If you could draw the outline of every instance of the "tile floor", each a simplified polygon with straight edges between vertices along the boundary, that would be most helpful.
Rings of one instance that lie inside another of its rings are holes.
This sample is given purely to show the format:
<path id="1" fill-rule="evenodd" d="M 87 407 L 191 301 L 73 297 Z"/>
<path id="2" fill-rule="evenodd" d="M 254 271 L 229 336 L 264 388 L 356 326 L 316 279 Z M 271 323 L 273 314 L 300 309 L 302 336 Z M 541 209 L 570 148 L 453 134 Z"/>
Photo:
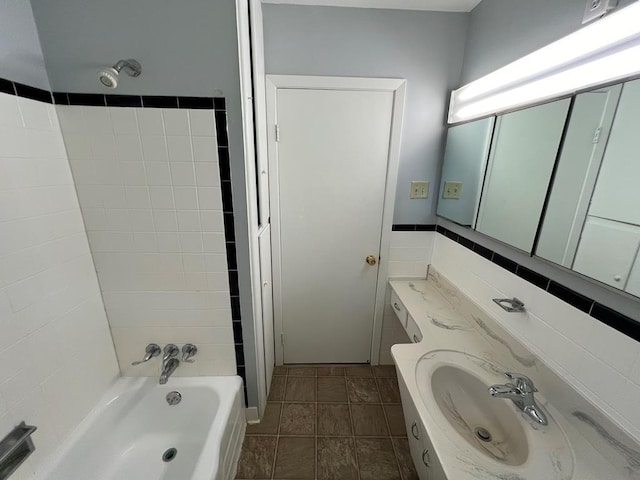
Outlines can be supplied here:
<path id="1" fill-rule="evenodd" d="M 399 480 L 414 480 L 418 478 L 411 460 L 396 375 L 395 366 L 364 366 L 276 367 L 264 418 L 260 424 L 248 426 L 238 467 L 237 479 Z"/>

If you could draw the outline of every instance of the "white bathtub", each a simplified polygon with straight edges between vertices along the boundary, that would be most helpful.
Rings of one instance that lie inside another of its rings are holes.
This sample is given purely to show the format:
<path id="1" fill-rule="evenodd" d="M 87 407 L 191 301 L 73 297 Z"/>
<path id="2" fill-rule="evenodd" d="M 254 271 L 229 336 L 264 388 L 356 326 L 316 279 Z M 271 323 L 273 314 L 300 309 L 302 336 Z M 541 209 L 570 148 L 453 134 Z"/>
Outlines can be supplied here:
<path id="1" fill-rule="evenodd" d="M 166 385 L 158 385 L 158 378 L 119 378 L 88 416 L 58 450 L 48 467 L 37 477 L 46 480 L 233 480 L 245 430 L 241 379 L 235 376 L 225 377 L 171 377 Z M 171 391 L 178 391 L 183 397 L 179 404 L 170 406 L 164 397 Z M 176 448 L 175 458 L 168 462 L 163 461 L 163 454 L 170 448 Z"/>

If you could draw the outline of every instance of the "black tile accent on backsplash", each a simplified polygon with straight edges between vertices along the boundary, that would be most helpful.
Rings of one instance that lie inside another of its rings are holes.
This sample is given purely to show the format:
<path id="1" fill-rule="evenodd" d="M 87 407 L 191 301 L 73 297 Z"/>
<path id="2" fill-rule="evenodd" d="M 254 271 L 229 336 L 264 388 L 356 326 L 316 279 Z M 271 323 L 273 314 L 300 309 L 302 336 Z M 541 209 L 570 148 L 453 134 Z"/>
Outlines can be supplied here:
<path id="1" fill-rule="evenodd" d="M 20 83 L 14 82 L 15 90 L 18 96 L 51 104 L 53 103 L 52 96 L 50 91 L 44 90 L 26 85 Z"/>
<path id="2" fill-rule="evenodd" d="M 54 104 L 59 105 L 69 105 L 69 101 L 68 94 L 65 92 L 53 92 L 52 94 L 53 96 Z"/>
<path id="3" fill-rule="evenodd" d="M 474 252 L 491 261 L 494 253 L 493 251 L 483 246 L 476 243 L 472 248 Z"/>
<path id="4" fill-rule="evenodd" d="M 226 111 L 216 110 L 215 112 L 216 134 L 217 138 L 218 146 L 228 146 L 227 120 L 227 116 Z"/>
<path id="5" fill-rule="evenodd" d="M 501 255 L 494 253 L 491 261 L 496 264 L 509 271 L 515 274 L 518 267 L 517 263 Z"/>
<path id="6" fill-rule="evenodd" d="M 10 94 L 12 95 L 16 95 L 15 86 L 14 87 L 14 82 L 1 78 L 0 79 L 0 93 Z"/>
<path id="7" fill-rule="evenodd" d="M 229 282 L 230 294 L 232 296 L 239 296 L 238 270 L 228 270 L 228 278 Z"/>
<path id="8" fill-rule="evenodd" d="M 222 200 L 223 212 L 232 212 L 233 210 L 232 192 L 231 185 L 231 181 L 222 181 L 221 184 Z"/>
<path id="9" fill-rule="evenodd" d="M 459 235 L 458 242 L 459 243 L 469 250 L 473 250 L 475 245 L 472 241 L 465 238 Z"/>
<path id="10" fill-rule="evenodd" d="M 457 243 L 491 261 L 497 265 L 513 273 L 513 266 L 516 266 L 515 274 L 521 278 L 588 314 L 592 317 L 610 326 L 620 332 L 640 342 L 640 322 L 626 316 L 598 303 L 593 300 L 549 279 L 542 275 L 498 254 L 487 248 L 471 241 L 457 234 Z M 439 225 L 436 231 L 452 239 L 451 231 Z"/>
<path id="11" fill-rule="evenodd" d="M 593 307 L 591 311 L 591 316 L 599 320 L 620 332 L 623 333 L 639 342 L 640 340 L 640 324 L 629 318 L 613 310 L 598 303 L 594 303 Z"/>
<path id="12" fill-rule="evenodd" d="M 148 108 L 178 108 L 178 97 L 162 96 L 142 96 L 142 101 L 143 107 Z"/>
<path id="13" fill-rule="evenodd" d="M 396 225 L 392 225 L 392 231 L 415 231 L 415 225 L 413 224 L 394 224 Z"/>
<path id="14" fill-rule="evenodd" d="M 550 280 L 546 277 L 523 266 L 519 265 L 517 270 L 516 275 L 544 290 L 547 290 Z"/>
<path id="15" fill-rule="evenodd" d="M 142 107 L 142 96 L 126 95 L 105 95 L 107 106 L 118 107 Z"/>
<path id="16" fill-rule="evenodd" d="M 231 180 L 230 161 L 228 147 L 222 147 L 218 149 L 218 159 L 220 174 L 220 179 L 223 181 L 227 180 Z"/>
<path id="17" fill-rule="evenodd" d="M 105 95 L 101 94 L 81 93 L 67 93 L 69 105 L 90 106 L 106 106 L 106 102 Z"/>
<path id="18" fill-rule="evenodd" d="M 392 227 L 392 231 L 435 231 L 437 226 L 434 224 L 393 224 Z"/>
<path id="19" fill-rule="evenodd" d="M 214 101 L 213 97 L 189 97 L 179 96 L 178 101 L 179 108 L 188 109 L 214 109 Z"/>
<path id="20" fill-rule="evenodd" d="M 446 230 L 444 234 L 449 238 L 456 242 L 458 242 L 459 237 L 456 233 L 449 230 Z"/>
<path id="21" fill-rule="evenodd" d="M 593 305 L 594 301 L 556 282 L 550 281 L 547 291 L 558 298 L 586 313 L 590 312 Z"/>

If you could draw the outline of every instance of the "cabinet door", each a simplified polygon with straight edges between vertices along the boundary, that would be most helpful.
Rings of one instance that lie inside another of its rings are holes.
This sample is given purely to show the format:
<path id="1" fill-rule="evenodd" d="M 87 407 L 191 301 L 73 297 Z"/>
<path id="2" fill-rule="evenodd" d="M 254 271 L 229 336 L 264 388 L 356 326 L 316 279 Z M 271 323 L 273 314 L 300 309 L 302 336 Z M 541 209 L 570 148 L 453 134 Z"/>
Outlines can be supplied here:
<path id="1" fill-rule="evenodd" d="M 574 270 L 595 279 L 617 288 L 624 289 L 640 243 L 640 227 L 629 225 L 614 221 L 593 217 L 587 217 L 578 248 L 573 267 Z"/>

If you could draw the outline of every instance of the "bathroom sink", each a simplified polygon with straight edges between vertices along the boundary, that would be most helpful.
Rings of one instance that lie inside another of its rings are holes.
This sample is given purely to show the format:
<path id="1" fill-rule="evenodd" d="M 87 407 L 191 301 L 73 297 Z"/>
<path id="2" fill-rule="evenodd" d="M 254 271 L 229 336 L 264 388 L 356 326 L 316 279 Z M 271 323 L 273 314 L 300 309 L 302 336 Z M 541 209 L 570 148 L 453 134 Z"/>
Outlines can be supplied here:
<path id="1" fill-rule="evenodd" d="M 511 400 L 491 397 L 488 390 L 491 385 L 506 383 L 505 370 L 486 360 L 457 351 L 439 350 L 425 354 L 416 365 L 416 379 L 422 401 L 431 420 L 425 425 L 428 435 L 437 447 L 437 437 L 444 441 L 443 448 L 451 449 L 458 458 L 466 458 L 470 469 L 500 474 L 512 475 L 516 478 L 543 478 L 542 473 L 549 472 L 544 478 L 570 478 L 573 470 L 573 455 L 566 436 L 547 409 L 548 425 L 538 425 L 520 411 Z M 538 402 L 545 406 L 543 398 L 536 393 Z"/>

